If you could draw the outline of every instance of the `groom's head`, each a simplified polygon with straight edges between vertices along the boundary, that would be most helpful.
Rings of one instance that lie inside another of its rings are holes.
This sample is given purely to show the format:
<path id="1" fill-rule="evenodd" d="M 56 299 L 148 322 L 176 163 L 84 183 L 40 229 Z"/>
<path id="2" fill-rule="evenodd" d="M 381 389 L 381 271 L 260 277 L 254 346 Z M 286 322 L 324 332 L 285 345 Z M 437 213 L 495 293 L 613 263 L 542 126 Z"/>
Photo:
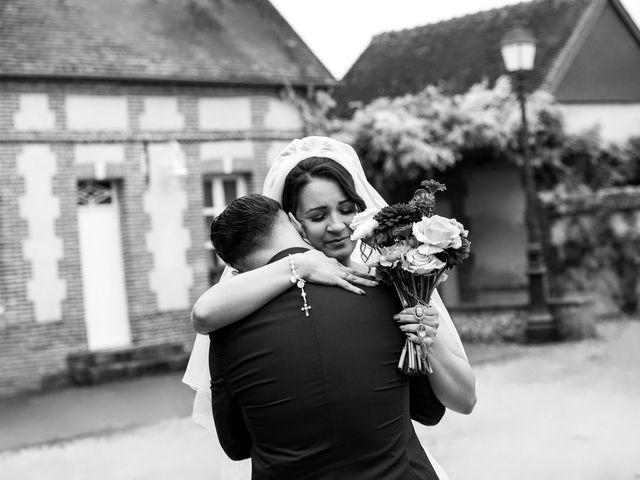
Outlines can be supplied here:
<path id="1" fill-rule="evenodd" d="M 219 216 L 215 218 L 211 226 L 211 241 L 216 252 L 221 259 L 239 271 L 248 271 L 265 263 L 276 253 L 278 248 L 276 239 L 283 239 L 288 237 L 293 229 L 286 215 L 277 201 L 263 195 L 253 194 L 235 199 Z"/>

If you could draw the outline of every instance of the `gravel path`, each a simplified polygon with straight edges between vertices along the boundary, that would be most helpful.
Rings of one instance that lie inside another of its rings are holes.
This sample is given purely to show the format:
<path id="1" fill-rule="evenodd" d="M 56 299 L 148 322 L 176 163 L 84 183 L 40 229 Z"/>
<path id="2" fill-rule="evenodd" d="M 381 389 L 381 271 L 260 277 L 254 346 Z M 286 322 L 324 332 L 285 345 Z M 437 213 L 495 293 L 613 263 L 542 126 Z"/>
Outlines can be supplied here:
<path id="1" fill-rule="evenodd" d="M 526 348 L 526 353 L 516 358 L 482 364 L 477 367 L 479 403 L 470 417 L 448 413 L 439 426 L 430 428 L 418 427 L 419 436 L 448 472 L 452 480 L 474 479 L 509 480 L 640 480 L 640 321 L 607 323 L 601 327 L 603 339 Z M 233 463 L 218 455 L 217 439 L 187 419 L 165 420 L 147 427 L 96 437 L 0 453 L 0 478 L 10 480 L 114 480 L 174 480 L 231 480 L 248 477 L 249 463 Z"/>

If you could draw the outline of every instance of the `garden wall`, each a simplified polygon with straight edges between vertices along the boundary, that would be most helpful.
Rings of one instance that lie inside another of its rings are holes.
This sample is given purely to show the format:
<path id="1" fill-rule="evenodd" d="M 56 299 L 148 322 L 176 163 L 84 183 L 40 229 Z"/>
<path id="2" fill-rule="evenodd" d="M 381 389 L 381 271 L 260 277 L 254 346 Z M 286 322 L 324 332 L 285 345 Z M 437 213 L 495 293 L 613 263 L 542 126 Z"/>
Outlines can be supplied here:
<path id="1" fill-rule="evenodd" d="M 601 315 L 634 314 L 639 312 L 640 280 L 640 187 L 636 186 L 603 189 L 591 194 L 574 195 L 546 201 L 547 244 L 550 290 L 555 296 L 578 292 L 593 295 L 595 311 Z"/>

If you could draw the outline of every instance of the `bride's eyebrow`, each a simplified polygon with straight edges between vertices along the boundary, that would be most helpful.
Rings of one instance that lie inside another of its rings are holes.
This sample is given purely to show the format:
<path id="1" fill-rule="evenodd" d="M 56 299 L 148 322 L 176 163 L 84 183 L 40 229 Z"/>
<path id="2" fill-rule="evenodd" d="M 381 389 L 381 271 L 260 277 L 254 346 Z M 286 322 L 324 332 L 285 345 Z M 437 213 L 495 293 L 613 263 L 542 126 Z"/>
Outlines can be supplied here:
<path id="1" fill-rule="evenodd" d="M 316 211 L 322 211 L 327 209 L 327 206 L 320 206 L 312 208 L 304 212 L 304 214 L 307 214 L 312 213 Z"/>

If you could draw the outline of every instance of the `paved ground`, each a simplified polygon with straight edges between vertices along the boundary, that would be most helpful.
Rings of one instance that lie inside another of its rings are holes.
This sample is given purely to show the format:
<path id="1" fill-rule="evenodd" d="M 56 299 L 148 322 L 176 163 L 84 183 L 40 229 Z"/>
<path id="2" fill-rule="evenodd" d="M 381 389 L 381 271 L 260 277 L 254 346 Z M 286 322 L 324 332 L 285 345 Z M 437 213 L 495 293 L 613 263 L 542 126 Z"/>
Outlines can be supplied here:
<path id="1" fill-rule="evenodd" d="M 419 436 L 449 473 L 451 479 L 532 480 L 536 479 L 591 480 L 640 480 L 640 331 L 640 321 L 608 323 L 602 327 L 603 339 L 526 348 L 470 347 L 471 359 L 476 358 L 479 402 L 472 415 L 464 416 L 448 413 L 438 427 L 418 429 Z M 185 418 L 190 409 L 191 393 L 177 383 L 175 374 L 96 388 L 60 392 L 12 404 L 0 404 L 0 444 L 10 448 L 66 436 L 79 437 L 97 430 L 101 435 L 0 453 L 0 478 L 12 480 L 147 479 L 229 480 L 247 478 L 248 463 L 235 464 L 218 455 L 216 438 Z M 140 428 L 126 428 L 140 421 L 150 424 Z"/>
<path id="2" fill-rule="evenodd" d="M 180 382 L 181 373 L 172 373 L 133 380 L 111 383 L 93 387 L 74 388 L 0 401 L 0 452 L 4 450 L 55 442 L 93 435 L 118 432 L 136 426 L 176 417 L 185 417 L 190 415 L 193 398 L 192 390 Z"/>
<path id="3" fill-rule="evenodd" d="M 193 398 L 192 390 L 181 382 L 182 371 L 168 374 L 111 383 L 91 387 L 73 388 L 0 401 L 0 451 L 72 440 L 84 437 L 115 433 L 172 418 L 184 418 L 191 414 Z M 470 345 L 467 350 L 475 365 L 517 356 L 523 353 L 522 347 L 515 345 L 505 345 L 498 347 L 483 345 Z"/>
<path id="4" fill-rule="evenodd" d="M 421 430 L 423 442 L 428 444 L 453 479 L 489 479 L 640 480 L 640 342 L 640 321 L 632 323 L 609 325 L 604 329 L 608 341 L 593 341 L 534 348 L 525 356 L 508 362 L 487 365 L 477 370 L 479 403 L 470 417 L 450 415 L 438 426 L 429 431 Z"/>

